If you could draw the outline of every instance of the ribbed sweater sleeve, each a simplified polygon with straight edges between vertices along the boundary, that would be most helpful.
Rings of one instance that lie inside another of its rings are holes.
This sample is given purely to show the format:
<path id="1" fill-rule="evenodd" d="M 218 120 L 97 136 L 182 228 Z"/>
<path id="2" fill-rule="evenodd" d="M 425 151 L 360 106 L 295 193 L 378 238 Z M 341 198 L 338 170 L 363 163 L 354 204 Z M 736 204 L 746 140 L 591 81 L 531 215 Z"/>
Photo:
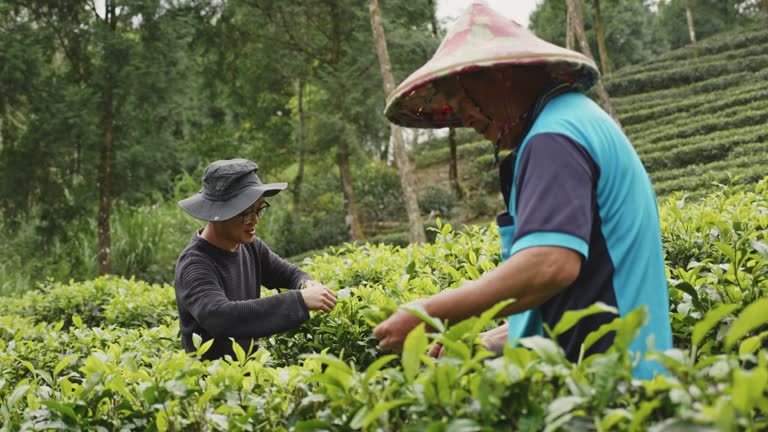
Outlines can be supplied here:
<path id="1" fill-rule="evenodd" d="M 227 338 L 232 337 L 236 339 L 258 338 L 285 331 L 298 325 L 309 319 L 309 314 L 300 291 L 290 291 L 264 298 L 254 298 L 243 300 L 229 300 L 218 278 L 216 270 L 205 258 L 195 253 L 191 253 L 180 261 L 179 282 L 177 289 L 178 299 L 201 327 L 214 338 Z"/>
<path id="2" fill-rule="evenodd" d="M 254 242 L 263 272 L 263 278 L 262 282 L 264 286 L 274 289 L 279 288 L 287 288 L 293 290 L 300 290 L 303 282 L 312 279 L 308 274 L 297 267 L 291 264 L 270 250 L 263 241 L 258 239 Z"/>

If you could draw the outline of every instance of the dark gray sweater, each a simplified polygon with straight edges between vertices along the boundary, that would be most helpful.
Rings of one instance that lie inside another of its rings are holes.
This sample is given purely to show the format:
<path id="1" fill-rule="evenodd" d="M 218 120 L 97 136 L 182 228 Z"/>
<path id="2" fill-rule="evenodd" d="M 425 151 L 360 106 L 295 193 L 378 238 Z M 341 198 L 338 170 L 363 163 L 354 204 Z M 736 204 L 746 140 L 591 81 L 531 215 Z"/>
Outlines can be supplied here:
<path id="1" fill-rule="evenodd" d="M 302 282 L 311 279 L 309 275 L 276 255 L 258 237 L 251 244 L 240 244 L 235 252 L 223 250 L 209 243 L 196 232 L 190 242 L 177 260 L 175 274 L 175 288 L 183 348 L 188 352 L 194 352 L 192 333 L 201 335 L 204 342 L 213 338 L 214 342 L 203 358 L 208 359 L 220 358 L 227 354 L 234 355 L 230 338 L 234 338 L 246 351 L 255 339 L 288 330 L 308 320 L 309 313 L 300 291 Z M 288 288 L 290 291 L 260 299 L 260 289 L 262 285 L 269 288 Z"/>

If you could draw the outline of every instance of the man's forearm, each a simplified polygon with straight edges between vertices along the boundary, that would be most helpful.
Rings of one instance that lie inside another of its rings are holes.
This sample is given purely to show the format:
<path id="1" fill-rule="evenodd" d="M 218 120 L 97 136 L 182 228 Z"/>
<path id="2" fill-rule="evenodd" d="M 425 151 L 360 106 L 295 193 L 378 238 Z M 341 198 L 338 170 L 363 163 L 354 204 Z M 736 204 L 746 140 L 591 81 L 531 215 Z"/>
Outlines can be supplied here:
<path id="1" fill-rule="evenodd" d="M 500 316 L 521 312 L 538 306 L 573 282 L 577 276 L 581 263 L 581 256 L 573 250 L 556 247 L 537 247 L 520 251 L 492 271 L 485 274 L 479 280 L 468 283 L 456 289 L 445 291 L 423 301 L 423 305 L 428 313 L 433 316 L 455 322 L 480 314 L 494 305 L 506 299 L 514 298 L 515 302 L 501 310 Z"/>

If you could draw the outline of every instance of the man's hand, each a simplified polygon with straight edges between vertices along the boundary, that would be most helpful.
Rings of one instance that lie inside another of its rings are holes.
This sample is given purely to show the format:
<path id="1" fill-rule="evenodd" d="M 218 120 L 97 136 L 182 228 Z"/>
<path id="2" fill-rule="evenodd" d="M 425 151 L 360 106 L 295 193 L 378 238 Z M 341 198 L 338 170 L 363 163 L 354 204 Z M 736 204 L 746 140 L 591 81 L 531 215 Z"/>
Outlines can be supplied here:
<path id="1" fill-rule="evenodd" d="M 498 355 L 502 354 L 507 343 L 508 337 L 508 324 L 503 325 L 480 334 L 482 345 L 488 350 Z M 428 355 L 434 358 L 441 358 L 445 353 L 444 346 L 439 342 L 435 342 L 428 351 Z"/>
<path id="2" fill-rule="evenodd" d="M 398 310 L 387 319 L 378 325 L 373 331 L 373 336 L 380 341 L 379 346 L 382 350 L 389 351 L 400 351 L 408 333 L 420 323 L 422 322 L 421 319 L 410 313 L 402 310 Z"/>
<path id="3" fill-rule="evenodd" d="M 507 343 L 508 339 L 508 323 L 495 328 L 486 332 L 479 334 L 482 338 L 482 343 L 484 347 L 498 355 L 502 354 Z"/>
<path id="4" fill-rule="evenodd" d="M 445 351 L 443 345 L 439 342 L 435 342 L 432 346 L 428 352 L 428 356 L 435 358 L 440 358 L 444 355 Z"/>
<path id="5" fill-rule="evenodd" d="M 301 291 L 305 304 L 309 310 L 319 310 L 327 313 L 333 309 L 337 302 L 336 293 L 331 290 L 319 282 L 312 280 L 305 282 L 305 287 Z"/>

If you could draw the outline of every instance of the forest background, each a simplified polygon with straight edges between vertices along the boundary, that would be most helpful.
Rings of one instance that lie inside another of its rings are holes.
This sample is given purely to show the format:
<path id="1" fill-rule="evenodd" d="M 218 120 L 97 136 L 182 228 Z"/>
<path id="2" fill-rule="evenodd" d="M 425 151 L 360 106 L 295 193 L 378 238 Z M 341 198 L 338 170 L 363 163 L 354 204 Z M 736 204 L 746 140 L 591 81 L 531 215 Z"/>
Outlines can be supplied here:
<path id="1" fill-rule="evenodd" d="M 382 116 L 385 94 L 368 4 L 359 0 L 299 0 L 288 2 L 261 0 L 110 0 L 97 4 L 92 1 L 0 0 L 0 294 L 24 291 L 45 280 L 86 280 L 107 272 L 154 282 L 171 282 L 176 257 L 202 223 L 185 214 L 175 203 L 199 190 L 202 171 L 213 160 L 241 157 L 257 161 L 261 178 L 267 182 L 287 181 L 290 189 L 276 197 L 256 232 L 276 252 L 288 258 L 352 240 L 407 242 L 408 218 L 389 122 Z M 768 0 L 581 0 L 587 39 L 599 62 L 604 73 L 642 62 L 692 43 L 686 9 L 695 16 L 695 34 L 699 39 L 759 22 L 768 11 Z M 437 18 L 435 0 L 383 0 L 380 11 L 395 84 L 432 57 L 446 28 Z M 424 227 L 429 227 L 437 216 L 468 224 L 489 222 L 503 205 L 492 181 L 462 184 L 454 166 L 450 184 L 432 182 L 417 174 L 418 201 Z M 530 17 L 530 27 L 538 36 L 562 46 L 567 45 L 567 6 L 564 0 L 542 0 Z M 405 143 L 411 158 L 426 151 L 480 140 L 470 131 L 405 131 Z M 605 47 L 597 44 L 596 10 L 600 11 Z M 488 179 L 487 169 L 474 177 Z"/>

